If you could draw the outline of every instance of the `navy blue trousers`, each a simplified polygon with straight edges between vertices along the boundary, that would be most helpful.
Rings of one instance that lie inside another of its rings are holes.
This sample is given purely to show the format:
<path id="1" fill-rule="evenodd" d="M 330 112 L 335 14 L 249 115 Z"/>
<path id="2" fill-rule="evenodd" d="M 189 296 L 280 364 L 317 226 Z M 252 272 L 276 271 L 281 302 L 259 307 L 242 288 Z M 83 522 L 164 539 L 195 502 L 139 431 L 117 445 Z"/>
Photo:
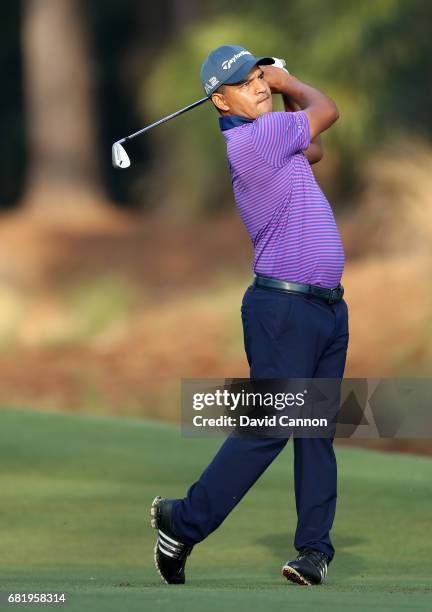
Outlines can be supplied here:
<path id="1" fill-rule="evenodd" d="M 251 285 L 245 292 L 241 309 L 245 347 L 252 379 L 273 378 L 343 378 L 348 342 L 348 309 L 344 300 L 331 305 L 320 299 Z M 212 461 L 189 490 L 186 497 L 174 505 L 173 524 L 177 537 L 189 544 L 198 543 L 216 529 L 287 444 L 287 438 L 274 439 L 242 437 L 231 435 L 225 441 Z M 294 545 L 297 550 L 307 546 L 322 551 L 332 559 L 335 551 L 330 538 L 330 532 L 335 515 L 337 491 L 337 465 L 331 438 L 294 438 L 294 468 L 297 523 Z"/>

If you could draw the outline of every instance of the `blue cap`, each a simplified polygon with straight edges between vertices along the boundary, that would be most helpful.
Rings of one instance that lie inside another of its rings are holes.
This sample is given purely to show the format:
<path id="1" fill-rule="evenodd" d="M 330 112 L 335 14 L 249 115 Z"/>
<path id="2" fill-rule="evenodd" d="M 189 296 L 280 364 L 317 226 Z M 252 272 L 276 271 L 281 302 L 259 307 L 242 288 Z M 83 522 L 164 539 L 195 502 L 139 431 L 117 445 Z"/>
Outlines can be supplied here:
<path id="1" fill-rule="evenodd" d="M 235 45 L 223 45 L 211 51 L 202 66 L 200 76 L 201 82 L 208 97 L 223 84 L 234 84 L 245 80 L 248 74 L 255 65 L 260 64 L 264 65 L 273 64 L 275 60 L 271 57 L 256 57 L 243 47 Z"/>

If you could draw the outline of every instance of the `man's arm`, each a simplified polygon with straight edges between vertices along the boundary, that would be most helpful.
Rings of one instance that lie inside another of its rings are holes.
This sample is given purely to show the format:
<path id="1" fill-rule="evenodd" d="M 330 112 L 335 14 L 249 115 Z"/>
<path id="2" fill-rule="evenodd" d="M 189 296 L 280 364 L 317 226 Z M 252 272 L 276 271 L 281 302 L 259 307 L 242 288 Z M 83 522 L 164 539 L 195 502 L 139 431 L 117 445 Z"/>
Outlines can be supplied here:
<path id="1" fill-rule="evenodd" d="M 302 82 L 292 75 L 279 68 L 270 65 L 260 66 L 264 73 L 265 78 L 270 87 L 271 93 L 280 93 L 286 95 L 299 105 L 300 109 L 304 111 L 308 118 L 310 130 L 310 137 L 311 141 L 318 135 L 330 127 L 339 117 L 339 113 L 335 102 L 325 94 L 318 90 Z"/>
<path id="2" fill-rule="evenodd" d="M 319 133 L 310 142 L 310 146 L 306 149 L 303 152 L 306 157 L 311 165 L 318 162 L 322 159 L 323 155 L 323 149 Z M 301 110 L 300 106 L 295 102 L 286 94 L 282 94 L 285 111 L 290 112 L 296 112 Z"/>

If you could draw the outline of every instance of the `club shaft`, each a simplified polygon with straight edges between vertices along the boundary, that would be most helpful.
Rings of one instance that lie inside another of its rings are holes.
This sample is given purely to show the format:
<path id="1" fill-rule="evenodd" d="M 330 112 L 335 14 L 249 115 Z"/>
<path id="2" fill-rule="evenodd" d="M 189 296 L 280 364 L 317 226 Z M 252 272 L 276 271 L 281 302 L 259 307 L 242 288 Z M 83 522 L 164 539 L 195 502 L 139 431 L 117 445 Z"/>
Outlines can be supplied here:
<path id="1" fill-rule="evenodd" d="M 157 126 L 172 119 L 189 110 L 209 100 L 211 98 L 205 97 L 173 113 L 159 120 L 152 124 L 147 126 L 140 130 L 118 141 L 119 144 L 122 144 L 136 137 Z"/>

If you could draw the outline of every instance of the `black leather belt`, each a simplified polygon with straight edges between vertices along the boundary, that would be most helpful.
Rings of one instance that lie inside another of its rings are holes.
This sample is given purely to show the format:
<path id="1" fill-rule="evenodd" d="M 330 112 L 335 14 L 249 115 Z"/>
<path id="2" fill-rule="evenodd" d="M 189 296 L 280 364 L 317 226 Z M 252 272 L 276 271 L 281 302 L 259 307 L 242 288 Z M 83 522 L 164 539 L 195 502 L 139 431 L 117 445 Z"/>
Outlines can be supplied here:
<path id="1" fill-rule="evenodd" d="M 338 302 L 343 299 L 344 291 L 344 287 L 340 284 L 335 288 L 326 288 L 318 286 L 279 280 L 264 276 L 256 275 L 254 284 L 258 286 L 282 290 L 291 293 L 298 293 L 305 294 L 322 299 L 330 304 Z"/>

